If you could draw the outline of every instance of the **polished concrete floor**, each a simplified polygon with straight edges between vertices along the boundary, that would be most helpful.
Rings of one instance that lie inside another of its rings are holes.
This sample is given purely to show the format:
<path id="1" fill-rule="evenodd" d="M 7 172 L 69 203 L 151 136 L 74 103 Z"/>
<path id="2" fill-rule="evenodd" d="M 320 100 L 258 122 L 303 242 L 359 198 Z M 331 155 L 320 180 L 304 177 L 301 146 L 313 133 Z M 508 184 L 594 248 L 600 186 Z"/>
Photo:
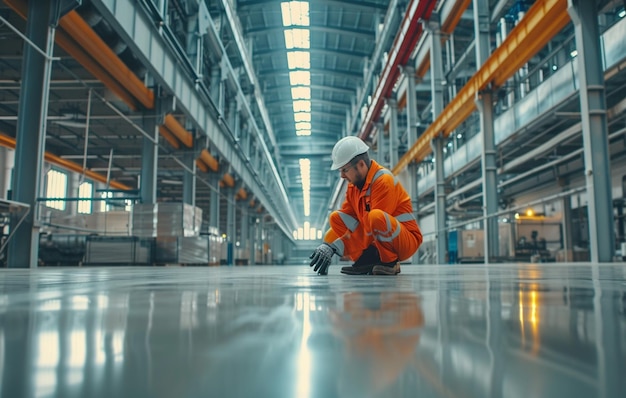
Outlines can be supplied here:
<path id="1" fill-rule="evenodd" d="M 18 270 L 0 270 L 0 389 L 2 397 L 408 397 L 626 397 L 626 265 L 521 265 L 422 266 L 404 265 L 398 277 L 341 275 L 333 265 L 328 276 L 316 276 L 308 266 L 209 267 L 125 267 Z"/>

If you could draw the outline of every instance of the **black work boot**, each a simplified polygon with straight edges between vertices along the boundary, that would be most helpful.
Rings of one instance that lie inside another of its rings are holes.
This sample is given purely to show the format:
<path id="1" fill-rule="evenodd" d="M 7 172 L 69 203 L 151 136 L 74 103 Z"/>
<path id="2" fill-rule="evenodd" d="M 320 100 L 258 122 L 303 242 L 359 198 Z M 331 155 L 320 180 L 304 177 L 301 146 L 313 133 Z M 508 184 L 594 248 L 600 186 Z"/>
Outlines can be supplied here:
<path id="1" fill-rule="evenodd" d="M 401 272 L 400 265 L 399 261 L 392 261 L 394 262 L 384 263 L 378 264 L 373 267 L 372 272 L 373 275 L 396 275 Z"/>
<path id="2" fill-rule="evenodd" d="M 359 258 L 350 266 L 342 267 L 341 272 L 342 273 L 350 275 L 360 275 L 371 274 L 373 268 L 375 264 L 380 264 L 380 258 L 379 253 L 375 245 L 371 245 L 364 250 Z"/>

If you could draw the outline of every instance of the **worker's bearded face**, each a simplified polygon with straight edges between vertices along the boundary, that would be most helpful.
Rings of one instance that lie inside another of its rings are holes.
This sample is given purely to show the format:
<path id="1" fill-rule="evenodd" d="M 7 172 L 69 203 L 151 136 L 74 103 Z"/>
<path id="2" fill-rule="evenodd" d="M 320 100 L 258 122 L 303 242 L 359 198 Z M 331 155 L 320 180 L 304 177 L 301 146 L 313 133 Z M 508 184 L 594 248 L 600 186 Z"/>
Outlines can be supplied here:
<path id="1" fill-rule="evenodd" d="M 367 175 L 367 168 L 363 161 L 359 161 L 356 165 L 350 165 L 341 169 L 341 177 L 345 179 L 350 183 L 354 185 L 361 190 L 364 185 Z"/>

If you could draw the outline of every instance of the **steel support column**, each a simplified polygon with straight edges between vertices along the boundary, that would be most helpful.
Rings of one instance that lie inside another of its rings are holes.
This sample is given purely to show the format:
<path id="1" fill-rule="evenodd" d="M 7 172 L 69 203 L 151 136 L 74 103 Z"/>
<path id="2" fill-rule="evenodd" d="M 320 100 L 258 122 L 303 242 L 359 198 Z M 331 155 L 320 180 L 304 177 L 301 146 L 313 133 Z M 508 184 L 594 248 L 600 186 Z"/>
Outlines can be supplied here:
<path id="1" fill-rule="evenodd" d="M 446 216 L 446 197 L 445 193 L 444 158 L 443 150 L 444 146 L 444 138 L 440 135 L 432 140 L 432 144 L 435 160 L 436 187 L 435 210 L 437 238 L 436 243 L 437 263 L 442 264 L 446 262 L 447 243 Z M 433 14 L 433 18 L 428 23 L 428 27 L 431 49 L 430 53 L 431 69 L 431 85 L 432 107 L 433 120 L 436 120 L 439 115 L 443 110 L 443 87 L 442 83 L 444 79 L 443 71 L 440 24 L 439 25 L 438 15 Z"/>
<path id="2" fill-rule="evenodd" d="M 264 215 L 262 211 L 259 218 L 260 218 L 259 231 L 258 247 L 261 253 L 261 264 L 266 264 L 265 250 L 267 233 L 266 229 L 265 214 Z"/>
<path id="3" fill-rule="evenodd" d="M 50 57 L 53 52 L 56 21 L 52 21 L 52 11 L 58 2 L 29 1 L 28 6 L 28 18 L 26 24 L 26 35 L 32 43 L 48 55 L 46 58 L 28 43 L 24 43 L 24 51 L 22 73 L 23 78 L 20 93 L 17 124 L 14 175 L 12 183 L 13 200 L 30 205 L 31 210 L 17 230 L 9 243 L 7 264 L 8 268 L 36 268 L 38 263 L 39 227 L 39 215 L 37 209 L 37 199 L 40 189 L 45 138 L 51 65 Z M 16 218 L 11 221 L 11 228 L 15 228 L 18 222 Z"/>
<path id="4" fill-rule="evenodd" d="M 201 30 L 200 32 L 199 15 L 199 8 L 191 12 L 191 14 L 187 16 L 187 25 L 186 48 L 187 56 L 189 57 L 190 61 L 194 68 L 198 79 L 202 76 L 203 50 L 203 38 Z"/>
<path id="5" fill-rule="evenodd" d="M 433 120 L 436 120 L 438 116 L 442 113 L 444 107 L 443 94 L 443 84 L 444 80 L 441 41 L 441 32 L 437 20 L 437 16 L 433 13 L 433 20 L 428 22 L 430 43 L 431 47 L 430 55 L 431 67 L 431 87 Z"/>
<path id="6" fill-rule="evenodd" d="M 231 188 L 226 188 L 225 191 L 227 198 L 226 204 L 227 208 L 226 242 L 227 248 L 227 266 L 234 266 L 234 258 L 233 251 L 235 224 L 234 226 L 235 217 L 234 190 Z"/>
<path id="7" fill-rule="evenodd" d="M 159 145 L 158 147 L 159 133 L 157 115 L 153 112 L 149 111 L 143 115 L 143 127 L 146 133 L 151 137 L 143 136 L 142 157 L 141 161 L 142 167 L 140 177 L 140 187 L 141 203 L 152 204 L 156 203 L 158 159 Z M 164 115 L 161 115 L 160 120 L 161 122 Z"/>
<path id="8" fill-rule="evenodd" d="M 212 187 L 210 195 L 210 204 L 209 202 L 210 210 L 209 225 L 211 229 L 214 229 L 214 232 L 219 235 L 220 233 L 219 227 L 220 217 L 219 218 L 220 210 L 220 190 L 219 183 L 220 177 L 217 173 L 212 173 L 209 178 L 210 184 Z"/>
<path id="9" fill-rule="evenodd" d="M 236 231 L 235 219 L 236 215 L 236 208 L 235 193 L 241 188 L 241 183 L 239 180 L 233 188 L 226 188 L 225 191 L 227 207 L 227 224 L 226 228 L 227 240 L 227 265 L 232 267 L 235 263 L 234 256 L 234 246 L 236 239 L 235 235 Z"/>
<path id="10" fill-rule="evenodd" d="M 196 159 L 197 155 L 195 151 L 189 149 L 184 155 L 184 163 L 188 169 L 184 169 L 183 182 L 183 202 L 190 205 L 195 206 L 196 180 Z"/>
<path id="11" fill-rule="evenodd" d="M 250 240 L 249 253 L 250 258 L 249 265 L 256 265 L 256 255 L 257 241 L 256 239 L 258 226 L 257 221 L 256 215 L 252 213 L 252 223 L 249 230 L 249 242 Z"/>
<path id="12" fill-rule="evenodd" d="M 495 139 L 493 128 L 493 108 L 491 100 L 491 93 L 485 93 L 479 106 L 480 112 L 481 124 L 483 135 L 483 151 L 481 156 L 483 195 L 484 234 L 484 242 L 485 264 L 493 261 L 497 262 L 500 255 L 499 250 L 499 227 L 497 214 L 499 210 L 498 205 L 497 176 L 497 163 Z"/>
<path id="13" fill-rule="evenodd" d="M 384 131 L 384 124 L 379 121 L 376 123 L 377 137 L 377 162 L 382 165 L 385 165 L 386 141 Z"/>
<path id="14" fill-rule="evenodd" d="M 398 155 L 399 143 L 398 120 L 398 110 L 397 101 L 394 97 L 393 99 L 387 99 L 387 103 L 389 110 L 389 164 L 393 165 L 397 164 L 399 156 Z"/>
<path id="15" fill-rule="evenodd" d="M 567 262 L 574 261 L 573 257 L 572 220 L 572 216 L 571 197 L 567 196 L 562 199 L 562 223 L 563 239 L 564 261 Z"/>
<path id="16" fill-rule="evenodd" d="M 480 123 L 483 136 L 483 149 L 481 156 L 483 196 L 484 234 L 484 242 L 485 264 L 490 262 L 499 256 L 499 238 L 498 219 L 496 215 L 498 211 L 497 174 L 497 164 L 495 138 L 493 123 L 493 107 L 492 94 L 489 90 L 479 94 L 476 102 L 480 115 Z"/>
<path id="17" fill-rule="evenodd" d="M 231 133 L 234 139 L 235 138 L 236 140 L 235 127 L 235 121 L 236 115 L 237 101 L 236 97 L 231 97 L 227 104 L 228 109 L 227 110 L 228 113 L 227 118 L 227 123 Z"/>
<path id="18" fill-rule="evenodd" d="M 473 12 L 475 37 L 476 69 L 479 70 L 488 58 L 490 54 L 490 46 L 489 27 L 490 23 L 489 6 L 489 0 L 473 0 Z"/>
<path id="19" fill-rule="evenodd" d="M 568 0 L 568 12 L 574 22 L 579 71 L 581 112 L 583 139 L 589 225 L 590 256 L 591 262 L 611 262 L 615 253 L 615 237 L 611 189 L 610 160 L 608 145 L 608 134 L 606 110 L 606 102 L 600 38 L 597 16 L 596 2 L 581 0 Z"/>
<path id="20" fill-rule="evenodd" d="M 417 104 L 416 90 L 415 73 L 415 68 L 411 66 L 403 66 L 402 72 L 407 80 L 406 103 L 407 125 L 408 125 L 407 138 L 407 147 L 411 147 L 417 140 L 417 126 L 419 119 Z M 412 201 L 414 213 L 419 225 L 419 219 L 417 219 L 417 204 L 419 194 L 417 190 L 417 164 L 413 162 L 408 165 L 408 170 L 409 176 L 408 180 L 409 186 L 404 188 L 407 189 Z M 419 263 L 419 252 L 416 252 L 412 259 L 412 263 Z"/>
<path id="21" fill-rule="evenodd" d="M 240 136 L 240 116 L 241 106 L 238 99 L 235 97 L 230 101 L 229 108 L 229 125 L 235 141 L 239 141 L 240 139 L 239 134 Z"/>
<path id="22" fill-rule="evenodd" d="M 210 95 L 213 102 L 218 110 L 221 114 L 223 110 L 221 107 L 221 96 L 222 92 L 221 88 L 223 84 L 222 77 L 222 72 L 221 63 L 213 66 L 211 71 L 210 86 Z"/>
<path id="23" fill-rule="evenodd" d="M 69 173 L 67 181 L 67 196 L 70 198 L 74 198 L 79 197 L 79 189 L 81 182 L 81 175 L 76 173 Z M 65 212 L 69 215 L 74 215 L 78 214 L 78 206 L 79 202 L 75 200 L 71 200 L 66 202 L 66 208 Z"/>
<path id="24" fill-rule="evenodd" d="M 249 234 L 249 211 L 248 202 L 244 200 L 240 205 L 241 217 L 241 225 L 239 237 L 241 251 L 244 256 L 249 246 L 248 242 Z"/>
<path id="25" fill-rule="evenodd" d="M 432 141 L 433 151 L 435 158 L 436 190 L 435 206 L 436 228 L 436 242 L 437 264 L 445 264 L 446 260 L 447 244 L 446 215 L 445 209 L 446 205 L 445 183 L 443 155 L 444 141 L 443 137 L 439 136 Z"/>

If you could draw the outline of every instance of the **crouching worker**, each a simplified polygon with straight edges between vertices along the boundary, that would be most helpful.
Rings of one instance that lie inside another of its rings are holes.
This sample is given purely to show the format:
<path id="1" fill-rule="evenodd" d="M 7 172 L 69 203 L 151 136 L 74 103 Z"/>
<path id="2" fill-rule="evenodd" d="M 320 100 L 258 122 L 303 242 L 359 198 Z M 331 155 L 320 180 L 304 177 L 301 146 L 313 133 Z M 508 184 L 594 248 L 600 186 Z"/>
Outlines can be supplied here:
<path id="1" fill-rule="evenodd" d="M 311 256 L 310 266 L 321 275 L 327 274 L 333 254 L 349 257 L 354 263 L 341 269 L 342 273 L 352 275 L 372 274 L 377 275 L 395 275 L 401 272 L 399 262 L 409 258 L 417 251 L 422 242 L 422 234 L 413 215 L 411 199 L 401 184 L 390 171 L 369 158 L 367 144 L 357 137 L 351 136 L 340 139 L 335 145 L 332 152 L 332 170 L 340 170 L 341 177 L 349 181 L 345 198 L 340 210 L 332 212 L 329 219 L 330 229 L 326 232 L 323 243 L 315 249 Z"/>

